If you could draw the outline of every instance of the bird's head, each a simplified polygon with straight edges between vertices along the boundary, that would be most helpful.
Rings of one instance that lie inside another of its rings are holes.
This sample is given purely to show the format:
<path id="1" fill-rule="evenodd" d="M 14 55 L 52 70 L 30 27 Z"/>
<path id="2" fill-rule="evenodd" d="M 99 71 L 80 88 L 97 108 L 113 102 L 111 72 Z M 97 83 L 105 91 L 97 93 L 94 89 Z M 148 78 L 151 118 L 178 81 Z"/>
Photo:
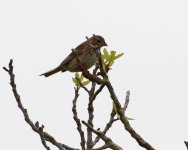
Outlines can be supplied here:
<path id="1" fill-rule="evenodd" d="M 90 44 L 92 44 L 92 45 L 100 48 L 104 46 L 108 46 L 107 45 L 103 37 L 99 35 L 94 35 L 88 40 L 90 40 Z"/>

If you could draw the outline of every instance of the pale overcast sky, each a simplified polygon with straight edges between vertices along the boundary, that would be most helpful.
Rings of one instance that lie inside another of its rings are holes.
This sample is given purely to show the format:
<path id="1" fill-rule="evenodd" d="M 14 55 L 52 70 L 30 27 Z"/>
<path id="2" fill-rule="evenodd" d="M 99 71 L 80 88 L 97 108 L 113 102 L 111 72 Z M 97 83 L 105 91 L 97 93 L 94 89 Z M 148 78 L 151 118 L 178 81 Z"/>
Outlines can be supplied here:
<path id="1" fill-rule="evenodd" d="M 85 36 L 90 36 L 94 33 L 104 37 L 108 45 L 108 50 L 115 50 L 119 53 L 124 52 L 124 56 L 116 62 L 109 74 L 112 83 L 119 99 L 123 104 L 127 90 L 131 91 L 131 100 L 126 114 L 136 120 L 130 122 L 136 131 L 147 141 L 158 150 L 186 150 L 183 140 L 188 140 L 188 121 L 187 117 L 188 95 L 188 0 L 121 0 L 117 1 L 109 0 L 97 0 L 93 1 L 85 0 L 71 0 L 67 1 L 63 0 L 34 0 L 30 1 L 20 0 L 2 0 L 0 3 L 0 64 L 1 68 L 9 63 L 9 59 L 14 58 L 14 69 L 16 76 L 17 87 L 23 103 L 28 110 L 31 119 L 45 125 L 45 130 L 54 136 L 58 141 L 79 149 L 79 135 L 72 117 L 72 100 L 74 96 L 73 84 L 71 79 L 74 74 L 67 72 L 62 74 L 60 73 L 49 78 L 45 78 L 38 75 L 56 66 L 71 52 L 71 48 L 73 48 L 85 40 Z M 1 123 L 0 133 L 1 149 L 6 150 L 16 149 L 23 150 L 32 150 L 36 149 L 45 150 L 41 143 L 39 136 L 26 124 L 13 96 L 9 83 L 9 75 L 0 68 L 0 87 L 1 91 L 0 98 L 0 113 Z M 95 107 L 95 115 L 94 122 L 95 128 L 103 128 L 108 120 L 112 105 L 109 95 L 106 88 L 94 103 Z M 114 141 L 126 150 L 143 150 L 135 141 L 124 129 L 123 125 L 117 121 L 107 135 L 111 137 Z M 78 104 L 78 111 L 81 120 L 87 120 L 87 95 L 81 90 L 81 95 Z M 53 150 L 57 149 L 50 145 Z"/>

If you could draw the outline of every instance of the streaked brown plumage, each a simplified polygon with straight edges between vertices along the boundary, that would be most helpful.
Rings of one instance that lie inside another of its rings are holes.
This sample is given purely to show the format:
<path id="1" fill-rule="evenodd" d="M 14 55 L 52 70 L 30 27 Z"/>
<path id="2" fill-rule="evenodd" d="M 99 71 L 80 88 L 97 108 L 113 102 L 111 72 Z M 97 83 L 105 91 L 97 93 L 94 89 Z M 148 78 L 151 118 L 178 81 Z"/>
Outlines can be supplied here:
<path id="1" fill-rule="evenodd" d="M 103 37 L 98 35 L 94 35 L 90 38 L 89 38 L 84 42 L 79 45 L 64 59 L 60 65 L 53 69 L 49 71 L 42 74 L 40 75 L 44 75 L 46 77 L 50 76 L 60 71 L 64 72 L 67 71 L 74 72 L 78 72 L 82 71 L 82 68 L 79 66 L 81 66 L 86 69 L 88 69 L 90 68 L 97 62 L 101 47 L 106 46 L 108 46 L 107 45 Z M 80 63 L 79 65 L 75 57 L 78 57 Z"/>

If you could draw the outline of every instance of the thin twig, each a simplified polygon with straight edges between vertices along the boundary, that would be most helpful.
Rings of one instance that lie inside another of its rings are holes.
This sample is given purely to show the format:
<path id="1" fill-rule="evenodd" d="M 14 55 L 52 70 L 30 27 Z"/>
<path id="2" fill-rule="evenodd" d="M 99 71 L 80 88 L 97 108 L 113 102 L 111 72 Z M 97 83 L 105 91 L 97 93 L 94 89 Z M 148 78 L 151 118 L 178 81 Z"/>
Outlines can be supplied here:
<path id="1" fill-rule="evenodd" d="M 89 94 L 88 112 L 89 116 L 88 123 L 93 129 L 93 120 L 94 116 L 93 113 L 94 111 L 93 102 L 96 98 L 98 94 L 102 91 L 105 86 L 105 84 L 102 84 L 96 92 L 94 92 L 96 84 L 94 83 L 96 82 L 92 82 L 92 87 Z M 100 138 L 97 136 L 94 142 L 92 142 L 92 134 L 91 130 L 87 129 L 88 136 L 88 140 L 87 142 L 88 148 L 86 149 L 91 149 L 99 140 Z M 97 71 L 100 66 L 98 63 L 93 71 L 93 75 L 96 76 Z M 99 62 L 102 63 L 101 54 L 100 52 L 99 60 L 100 58 Z M 101 72 L 104 73 L 100 75 L 106 74 L 106 72 Z M 102 67 L 101 69 L 103 69 Z M 94 143 L 95 141 L 95 144 Z"/>
<path id="2" fill-rule="evenodd" d="M 79 149 L 70 147 L 64 144 L 61 145 L 66 149 L 64 150 L 81 150 Z"/>
<path id="3" fill-rule="evenodd" d="M 92 85 L 90 91 L 90 93 L 92 96 L 95 91 L 96 83 L 94 82 L 92 82 Z M 96 75 L 97 71 L 99 68 L 100 67 L 96 64 L 94 69 L 93 70 L 93 75 Z"/>
<path id="4" fill-rule="evenodd" d="M 100 131 L 94 129 L 88 124 L 84 121 L 81 122 L 94 133 L 98 136 L 104 141 L 108 148 L 110 148 L 114 150 L 124 150 L 116 144 L 108 137 L 103 133 Z"/>
<path id="5" fill-rule="evenodd" d="M 89 94 L 88 110 L 88 119 L 87 123 L 92 127 L 93 127 L 94 111 L 93 102 L 93 96 L 95 92 L 96 84 L 95 82 L 92 82 L 92 85 L 90 90 L 88 94 Z M 92 148 L 93 143 L 92 138 L 92 131 L 87 128 L 87 150 L 93 149 Z M 98 68 L 99 68 L 98 65 L 95 65 L 95 68 L 93 70 L 93 75 L 96 75 Z"/>
<path id="6" fill-rule="evenodd" d="M 97 95 L 102 91 L 105 86 L 103 83 L 102 85 L 100 85 L 99 89 L 92 95 L 90 103 L 94 101 Z"/>
<path id="7" fill-rule="evenodd" d="M 44 130 L 44 126 L 43 124 L 40 128 L 38 120 L 35 124 L 36 127 L 39 128 L 39 132 L 40 130 L 39 134 L 41 138 L 41 141 L 44 147 L 48 150 L 50 150 L 50 148 L 46 143 L 46 141 L 44 135 L 43 128 Z"/>
<path id="8" fill-rule="evenodd" d="M 98 90 L 94 93 L 90 93 L 89 97 L 88 110 L 89 117 L 87 123 L 92 127 L 93 127 L 93 123 L 94 113 L 93 115 L 94 111 L 93 102 L 98 94 L 101 92 L 104 87 L 104 85 L 101 85 Z M 93 147 L 92 134 L 91 130 L 87 129 L 88 136 L 87 141 L 87 149 L 91 149 Z"/>
<path id="9" fill-rule="evenodd" d="M 79 78 L 76 77 L 76 79 L 81 87 L 88 93 L 90 92 L 82 83 Z"/>
<path id="10" fill-rule="evenodd" d="M 186 145 L 187 149 L 188 150 L 188 141 L 184 141 L 185 145 Z"/>
<path id="11" fill-rule="evenodd" d="M 88 109 L 88 119 L 87 123 L 93 128 L 93 122 L 94 114 L 94 110 L 93 103 L 91 101 L 92 93 L 93 95 L 92 90 L 89 94 L 89 98 Z M 92 134 L 91 129 L 90 131 L 87 127 L 87 150 L 90 150 L 92 147 Z"/>
<path id="12" fill-rule="evenodd" d="M 148 150 L 155 150 L 152 146 L 141 137 L 131 126 L 127 118 L 128 117 L 125 117 L 123 108 L 121 106 L 116 95 L 112 86 L 110 82 L 108 80 L 108 83 L 106 85 L 111 96 L 111 98 L 114 102 L 117 108 L 117 111 L 120 117 L 121 122 L 123 123 L 124 127 L 131 135 L 138 143 L 140 146 L 146 148 Z"/>
<path id="13" fill-rule="evenodd" d="M 95 83 L 100 83 L 98 82 L 104 83 L 102 79 L 101 79 L 95 75 L 94 75 L 90 74 L 87 70 L 84 69 L 80 62 L 77 52 L 73 49 L 72 48 L 72 52 L 75 54 L 76 60 L 78 64 L 82 71 L 83 76 L 86 77 L 86 75 L 88 79 L 91 80 L 90 77 L 95 78 L 96 81 L 92 82 L 92 87 L 90 91 L 89 92 L 86 88 L 85 90 L 88 92 L 89 96 L 88 111 L 89 116 L 88 120 L 88 124 L 93 127 L 93 122 L 94 114 L 93 116 L 94 109 L 92 101 L 93 103 L 93 99 L 91 99 L 92 96 L 94 92 L 95 88 Z M 90 150 L 92 147 L 92 133 L 88 128 L 87 130 L 87 150 Z M 94 74 L 96 74 L 98 68 L 96 67 L 94 71 L 93 70 Z M 78 123 L 77 124 L 78 126 Z"/>
<path id="14" fill-rule="evenodd" d="M 80 119 L 78 117 L 76 108 L 76 104 L 79 94 L 78 93 L 79 89 L 77 88 L 75 88 L 75 96 L 73 100 L 73 108 L 72 106 L 73 117 L 77 125 L 77 129 L 80 135 L 81 141 L 80 145 L 81 145 L 82 150 L 85 150 L 85 142 L 86 144 L 85 140 L 84 133 L 81 126 Z"/>
<path id="15" fill-rule="evenodd" d="M 90 103 L 91 100 L 90 99 L 89 97 L 88 110 L 88 116 L 89 114 L 87 123 L 92 127 L 93 127 L 93 122 L 94 114 L 94 110 L 93 103 Z M 90 131 L 87 127 L 87 150 L 90 150 L 92 147 L 92 134 L 91 129 Z"/>
<path id="16" fill-rule="evenodd" d="M 106 144 L 102 146 L 97 148 L 93 148 L 92 150 L 101 150 L 109 148 L 108 147 L 108 145 Z"/>
<path id="17" fill-rule="evenodd" d="M 92 81 L 100 85 L 102 84 L 106 84 L 107 82 L 107 81 L 98 77 L 93 75 L 88 72 L 83 72 L 83 76 L 91 81 Z"/>
<path id="18" fill-rule="evenodd" d="M 108 78 L 108 76 L 106 72 L 105 72 L 103 68 L 102 60 L 100 57 L 99 61 L 99 65 L 100 71 L 102 74 L 102 75 L 105 79 L 106 80 L 101 80 L 106 82 L 104 82 L 98 81 L 98 79 L 96 79 L 96 76 L 92 76 L 92 75 L 87 76 L 87 74 L 83 75 L 87 78 L 89 77 L 90 80 L 94 82 L 96 82 L 96 81 L 100 83 L 101 84 L 107 85 L 106 86 L 110 94 L 111 98 L 116 106 L 117 108 L 118 115 L 120 116 L 120 119 L 124 126 L 125 130 L 127 130 L 131 135 L 138 143 L 140 146 L 146 148 L 148 150 L 154 150 L 154 148 L 139 135 L 130 125 L 128 120 L 127 117 L 125 117 L 123 108 L 121 106 L 118 99 L 110 82 Z"/>
<path id="19" fill-rule="evenodd" d="M 105 135 L 109 129 L 110 129 L 112 125 L 115 121 L 120 120 L 118 119 L 114 119 L 114 118 L 116 114 L 114 111 L 113 107 L 111 112 L 109 121 L 106 125 L 103 131 L 102 131 Z M 95 143 L 99 143 L 97 142 L 101 139 L 100 138 L 98 135 L 93 142 L 93 147 L 97 144 Z"/>
<path id="20" fill-rule="evenodd" d="M 103 131 L 104 134 L 106 134 L 106 132 L 110 129 L 112 125 L 115 121 L 120 120 L 118 119 L 114 119 L 114 118 L 116 114 L 114 111 L 113 107 L 112 109 L 112 112 L 111 113 L 109 122 L 107 123 L 105 129 Z M 130 91 L 127 91 L 126 93 L 126 97 L 123 109 L 124 113 L 125 112 L 127 108 L 129 103 Z M 93 146 L 99 141 L 100 137 L 98 136 L 97 136 L 94 141 L 93 144 Z M 102 84 L 101 86 L 103 86 Z"/>

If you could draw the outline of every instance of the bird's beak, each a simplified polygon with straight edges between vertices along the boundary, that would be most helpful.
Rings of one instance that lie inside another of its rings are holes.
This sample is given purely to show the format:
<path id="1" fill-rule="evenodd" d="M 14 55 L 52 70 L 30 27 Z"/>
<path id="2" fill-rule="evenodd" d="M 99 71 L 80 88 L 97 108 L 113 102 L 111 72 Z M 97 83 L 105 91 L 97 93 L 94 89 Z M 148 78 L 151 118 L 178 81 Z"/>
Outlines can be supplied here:
<path id="1" fill-rule="evenodd" d="M 106 42 L 104 42 L 104 46 L 108 46 Z"/>

